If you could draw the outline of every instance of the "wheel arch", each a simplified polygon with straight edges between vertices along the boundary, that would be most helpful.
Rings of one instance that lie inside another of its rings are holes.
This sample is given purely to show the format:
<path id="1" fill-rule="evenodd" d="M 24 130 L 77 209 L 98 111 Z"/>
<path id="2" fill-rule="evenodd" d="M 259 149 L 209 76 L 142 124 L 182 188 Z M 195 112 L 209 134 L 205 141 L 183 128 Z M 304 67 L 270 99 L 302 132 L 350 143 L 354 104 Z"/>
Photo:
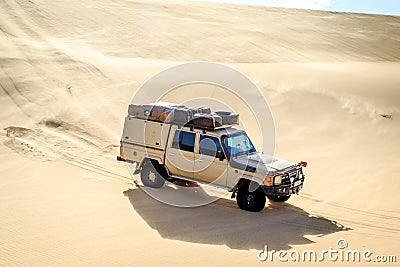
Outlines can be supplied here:
<path id="1" fill-rule="evenodd" d="M 162 159 L 158 157 L 143 157 L 143 158 L 139 163 L 137 167 L 137 169 L 140 169 L 145 163 L 150 161 L 151 163 L 159 165 L 163 165 Z"/>
<path id="2" fill-rule="evenodd" d="M 140 170 L 144 164 L 148 163 L 146 162 L 151 162 L 153 166 L 159 174 L 165 178 L 167 178 L 169 175 L 168 169 L 167 168 L 162 161 L 161 158 L 156 157 L 154 158 L 145 157 L 139 164 L 136 170 L 138 172 L 140 172 Z"/>
<path id="3" fill-rule="evenodd" d="M 245 175 L 243 175 L 243 176 L 239 178 L 235 186 L 235 188 L 236 190 L 243 186 L 244 185 L 250 185 L 248 184 L 253 183 L 258 186 L 257 187 L 261 186 L 261 182 L 260 184 L 258 180 L 253 179 L 253 177 Z"/>

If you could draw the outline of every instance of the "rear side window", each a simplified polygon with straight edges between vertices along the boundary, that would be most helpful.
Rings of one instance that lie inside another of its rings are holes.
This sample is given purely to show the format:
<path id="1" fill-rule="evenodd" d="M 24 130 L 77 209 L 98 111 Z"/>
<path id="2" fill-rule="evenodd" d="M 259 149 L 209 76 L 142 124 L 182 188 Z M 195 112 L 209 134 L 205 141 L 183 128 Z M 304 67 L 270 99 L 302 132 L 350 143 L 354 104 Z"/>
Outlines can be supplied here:
<path id="1" fill-rule="evenodd" d="M 217 151 L 222 151 L 221 143 L 220 142 L 218 138 L 210 136 L 205 135 L 201 135 L 200 138 L 200 145 L 199 149 L 200 154 L 202 154 L 214 157 L 216 156 Z"/>
<path id="2" fill-rule="evenodd" d="M 179 131 L 178 129 L 175 133 L 172 145 L 173 148 L 175 148 L 186 151 L 193 152 L 194 152 L 194 146 L 195 142 L 196 134 L 194 133 L 183 131 Z"/>

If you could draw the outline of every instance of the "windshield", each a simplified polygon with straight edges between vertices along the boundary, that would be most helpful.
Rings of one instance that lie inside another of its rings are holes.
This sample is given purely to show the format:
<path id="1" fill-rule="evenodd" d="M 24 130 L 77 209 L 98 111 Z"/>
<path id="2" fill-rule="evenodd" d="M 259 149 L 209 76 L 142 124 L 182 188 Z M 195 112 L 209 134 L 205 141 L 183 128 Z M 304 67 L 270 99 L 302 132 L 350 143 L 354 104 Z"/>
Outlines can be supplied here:
<path id="1" fill-rule="evenodd" d="M 256 150 L 253 145 L 251 141 L 245 132 L 243 132 L 238 134 L 227 136 L 224 140 L 224 144 L 230 156 L 237 156 L 243 154 L 249 154 L 255 152 L 256 152 Z"/>

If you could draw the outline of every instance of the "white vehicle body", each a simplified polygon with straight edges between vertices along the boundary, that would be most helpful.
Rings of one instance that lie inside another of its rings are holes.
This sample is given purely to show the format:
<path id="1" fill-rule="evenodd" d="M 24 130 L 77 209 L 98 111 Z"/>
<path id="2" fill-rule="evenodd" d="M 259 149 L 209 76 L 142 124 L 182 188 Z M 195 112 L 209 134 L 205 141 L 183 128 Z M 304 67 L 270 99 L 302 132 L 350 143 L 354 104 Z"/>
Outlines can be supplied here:
<path id="1" fill-rule="evenodd" d="M 119 160 L 137 164 L 135 174 L 141 171 L 146 162 L 151 162 L 157 172 L 166 180 L 173 181 L 177 179 L 206 183 L 229 190 L 233 198 L 243 184 L 253 184 L 253 192 L 258 186 L 267 197 L 287 200 L 291 194 L 298 193 L 303 186 L 305 177 L 301 168 L 307 164 L 303 163 L 297 164 L 255 151 L 251 141 L 243 130 L 232 126 L 209 129 L 187 125 L 181 125 L 145 120 L 128 115 L 125 119 L 125 123 L 121 141 Z M 239 143 L 232 144 L 237 138 Z"/>

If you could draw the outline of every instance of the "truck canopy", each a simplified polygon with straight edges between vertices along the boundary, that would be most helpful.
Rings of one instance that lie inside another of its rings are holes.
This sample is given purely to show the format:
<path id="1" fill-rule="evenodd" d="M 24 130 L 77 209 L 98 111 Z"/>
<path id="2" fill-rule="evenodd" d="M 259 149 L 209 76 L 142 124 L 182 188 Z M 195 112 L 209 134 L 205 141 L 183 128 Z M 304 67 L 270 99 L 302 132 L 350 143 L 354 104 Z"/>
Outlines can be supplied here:
<path id="1" fill-rule="evenodd" d="M 131 116 L 127 116 L 125 119 L 125 124 L 121 141 L 138 145 L 164 150 L 167 142 L 171 124 L 164 123 L 141 119 Z"/>

